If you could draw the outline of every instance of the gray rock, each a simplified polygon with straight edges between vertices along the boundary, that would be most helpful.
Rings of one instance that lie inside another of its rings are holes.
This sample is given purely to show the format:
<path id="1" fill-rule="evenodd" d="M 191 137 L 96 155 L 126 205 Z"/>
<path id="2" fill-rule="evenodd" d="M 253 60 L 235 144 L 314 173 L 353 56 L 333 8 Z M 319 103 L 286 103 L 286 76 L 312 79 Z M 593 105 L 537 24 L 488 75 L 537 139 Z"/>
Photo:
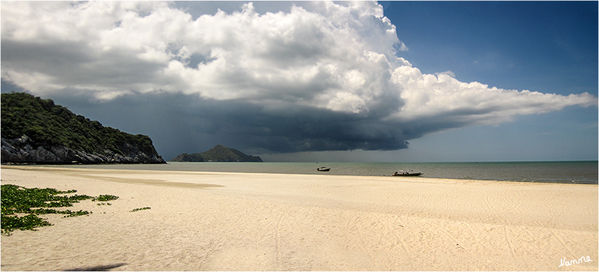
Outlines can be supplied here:
<path id="1" fill-rule="evenodd" d="M 1 159 L 2 163 L 26 163 L 49 164 L 93 164 L 116 163 L 166 163 L 158 154 L 146 154 L 127 143 L 122 150 L 128 150 L 128 154 L 122 155 L 110 150 L 105 150 L 101 153 L 90 153 L 80 150 L 76 150 L 63 146 L 48 146 L 35 145 L 27 135 L 22 135 L 20 138 L 11 139 L 1 138 Z"/>

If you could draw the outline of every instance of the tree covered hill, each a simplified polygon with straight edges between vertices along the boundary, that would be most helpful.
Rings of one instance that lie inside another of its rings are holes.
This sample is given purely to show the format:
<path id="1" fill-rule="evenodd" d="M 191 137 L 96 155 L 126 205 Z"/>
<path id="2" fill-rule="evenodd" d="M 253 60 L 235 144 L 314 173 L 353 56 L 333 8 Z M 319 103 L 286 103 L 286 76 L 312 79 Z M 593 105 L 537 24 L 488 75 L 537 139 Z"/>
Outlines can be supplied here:
<path id="1" fill-rule="evenodd" d="M 56 104 L 50 99 L 42 99 L 26 93 L 7 93 L 1 95 L 2 162 L 33 163 L 164 163 L 163 159 L 158 155 L 149 137 L 144 135 L 132 135 L 110 127 L 105 127 L 98 122 L 73 113 L 65 107 Z"/>
<path id="2" fill-rule="evenodd" d="M 181 154 L 175 157 L 172 161 L 181 162 L 262 162 L 262 160 L 259 156 L 255 156 L 247 155 L 238 150 L 220 145 L 216 145 L 216 146 L 209 150 L 201 153 L 194 153 L 190 154 L 186 153 Z"/>

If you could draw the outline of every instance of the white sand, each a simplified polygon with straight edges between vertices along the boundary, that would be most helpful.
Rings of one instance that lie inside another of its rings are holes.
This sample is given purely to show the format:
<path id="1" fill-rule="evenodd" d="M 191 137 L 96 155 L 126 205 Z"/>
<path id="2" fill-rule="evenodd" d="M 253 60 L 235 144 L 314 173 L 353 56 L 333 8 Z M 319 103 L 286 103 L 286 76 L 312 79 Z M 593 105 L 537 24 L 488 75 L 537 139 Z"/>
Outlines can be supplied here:
<path id="1" fill-rule="evenodd" d="M 35 231 L 16 231 L 10 236 L 2 235 L 2 270 L 46 270 L 104 268 L 119 270 L 598 270 L 597 185 L 557 184 L 386 177 L 181 172 L 115 170 L 70 169 L 2 166 L 2 184 L 15 184 L 28 187 L 50 187 L 60 189 L 77 189 L 79 193 L 91 195 L 112 194 L 121 197 L 109 206 L 97 206 L 96 202 L 84 201 L 73 208 L 94 211 L 90 216 L 67 218 L 55 215 L 46 216 L 53 225 Z M 559 267 L 561 259 L 577 259 L 583 256 L 590 256 L 591 262 Z M 132 209 L 149 206 L 150 210 L 128 212 Z"/>

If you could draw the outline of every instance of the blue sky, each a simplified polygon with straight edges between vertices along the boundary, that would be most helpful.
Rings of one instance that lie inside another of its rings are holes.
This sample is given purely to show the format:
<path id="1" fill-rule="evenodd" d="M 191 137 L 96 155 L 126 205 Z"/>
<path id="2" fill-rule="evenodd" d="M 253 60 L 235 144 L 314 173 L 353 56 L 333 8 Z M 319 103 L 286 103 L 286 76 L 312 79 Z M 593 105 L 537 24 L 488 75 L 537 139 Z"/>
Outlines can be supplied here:
<path id="1" fill-rule="evenodd" d="M 150 135 L 160 154 L 169 159 L 183 152 L 200 152 L 218 144 L 231 146 L 271 161 L 490 161 L 597 160 L 597 2 L 254 2 L 113 2 L 7 2 L 2 4 L 2 92 L 21 90 L 52 99 L 78 113 L 124 131 Z"/>
<path id="2" fill-rule="evenodd" d="M 503 88 L 524 89 L 563 94 L 587 92 L 597 95 L 597 2 L 382 2 L 387 17 L 397 26 L 400 38 L 410 49 L 399 54 L 427 73 L 451 70 L 459 80 L 476 81 Z M 412 159 L 449 161 L 510 160 L 593 160 L 597 158 L 597 107 L 583 108 L 567 108 L 559 112 L 521 117 L 515 121 L 495 126 L 476 126 L 441 132 L 412 141 L 411 149 L 399 151 L 398 155 Z"/>
<path id="3" fill-rule="evenodd" d="M 411 61 L 415 66 L 428 73 L 450 70 L 460 79 L 466 81 L 478 81 L 505 88 L 537 90 L 567 94 L 572 92 L 591 91 L 597 92 L 597 2 L 382 2 L 386 16 L 398 27 L 398 35 L 411 49 L 400 54 Z"/>

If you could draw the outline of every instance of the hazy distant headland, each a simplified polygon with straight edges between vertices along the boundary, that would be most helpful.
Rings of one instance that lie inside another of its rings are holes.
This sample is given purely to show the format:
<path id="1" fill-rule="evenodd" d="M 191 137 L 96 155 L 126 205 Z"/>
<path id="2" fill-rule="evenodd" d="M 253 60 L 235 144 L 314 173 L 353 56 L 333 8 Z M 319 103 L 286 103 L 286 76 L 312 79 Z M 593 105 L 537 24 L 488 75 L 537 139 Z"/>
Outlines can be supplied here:
<path id="1" fill-rule="evenodd" d="M 258 156 L 247 155 L 240 151 L 232 148 L 226 147 L 222 145 L 216 145 L 211 149 L 205 152 L 188 154 L 189 153 L 183 153 L 175 157 L 172 161 L 179 162 L 262 162 L 262 159 Z"/>
<path id="2" fill-rule="evenodd" d="M 2 134 L 1 141 L 2 163 L 66 164 L 81 163 L 85 164 L 108 163 L 165 163 L 161 156 L 157 153 L 149 137 L 141 134 L 135 135 L 129 134 L 110 127 L 106 127 L 97 122 L 73 113 L 65 107 L 57 105 L 50 99 L 43 99 L 24 93 L 8 93 L 1 95 L 1 124 Z"/>

